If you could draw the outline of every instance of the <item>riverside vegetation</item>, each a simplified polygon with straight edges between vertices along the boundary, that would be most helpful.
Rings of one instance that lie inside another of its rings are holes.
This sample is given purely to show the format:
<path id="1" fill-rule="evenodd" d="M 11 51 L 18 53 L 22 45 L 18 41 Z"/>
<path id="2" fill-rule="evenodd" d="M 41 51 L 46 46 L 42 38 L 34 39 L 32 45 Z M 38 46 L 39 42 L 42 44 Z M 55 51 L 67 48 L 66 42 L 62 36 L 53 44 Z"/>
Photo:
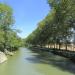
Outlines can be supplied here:
<path id="1" fill-rule="evenodd" d="M 37 24 L 37 28 L 25 39 L 25 45 L 43 47 L 45 47 L 46 45 L 50 47 L 52 46 L 50 45 L 54 46 L 54 49 L 59 49 L 60 51 L 62 45 L 63 46 L 64 44 L 65 50 L 69 49 L 67 47 L 73 44 L 75 44 L 75 0 L 48 0 L 48 3 L 50 7 L 50 10 L 46 17 L 41 21 Z"/>
<path id="2" fill-rule="evenodd" d="M 3 60 L 6 56 L 5 54 L 13 55 L 12 52 L 15 52 L 13 51 L 18 50 L 19 47 L 24 45 L 28 47 L 30 47 L 30 49 L 24 48 L 20 48 L 20 49 L 13 57 L 9 57 L 9 58 L 8 62 L 0 65 L 0 74 L 3 75 L 56 75 L 54 74 L 61 75 L 74 75 L 75 73 L 75 64 L 66 58 L 55 55 L 57 53 L 61 53 L 61 46 L 63 46 L 64 44 L 65 50 L 62 51 L 64 55 L 66 55 L 64 51 L 66 51 L 67 54 L 68 46 L 75 43 L 75 40 L 71 41 L 74 37 L 75 27 L 75 0 L 48 0 L 48 4 L 49 4 L 51 10 L 50 10 L 48 14 L 43 20 L 38 23 L 38 27 L 26 38 L 22 40 L 24 41 L 23 43 L 21 39 L 17 34 L 17 32 L 13 27 L 14 22 L 13 11 L 11 7 L 5 4 L 0 3 L 0 52 L 0 61 L 3 62 L 7 60 L 7 58 Z M 53 50 L 54 54 L 48 51 Z M 46 48 L 47 45 L 50 48 Z M 60 52 L 55 52 L 58 50 Z M 74 51 L 73 52 L 74 54 Z M 4 61 L 1 61 L 2 60 Z"/>
<path id="3" fill-rule="evenodd" d="M 3 61 L 4 63 L 4 60 L 1 61 L 2 58 L 3 60 L 3 56 L 6 61 L 6 58 L 4 54 L 3 53 L 11 55 L 13 55 L 12 51 L 18 50 L 18 49 L 21 45 L 21 39 L 17 34 L 18 30 L 14 29 L 13 25 L 15 21 L 14 22 L 13 12 L 12 8 L 6 4 L 0 3 L 0 61 L 2 62 Z"/>

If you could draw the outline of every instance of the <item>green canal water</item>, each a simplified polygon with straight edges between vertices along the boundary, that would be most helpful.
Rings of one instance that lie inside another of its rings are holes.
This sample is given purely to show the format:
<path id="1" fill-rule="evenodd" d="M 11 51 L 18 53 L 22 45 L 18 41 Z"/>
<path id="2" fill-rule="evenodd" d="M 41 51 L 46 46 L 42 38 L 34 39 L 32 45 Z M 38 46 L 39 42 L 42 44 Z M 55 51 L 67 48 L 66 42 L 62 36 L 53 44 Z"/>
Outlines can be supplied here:
<path id="1" fill-rule="evenodd" d="M 75 64 L 68 60 L 64 58 L 59 56 L 53 55 L 50 53 L 46 53 L 40 54 L 33 51 L 29 49 L 25 48 L 20 48 L 20 50 L 15 53 L 14 56 L 8 57 L 8 61 L 7 61 L 2 64 L 0 64 L 0 75 L 75 75 Z M 49 55 L 50 56 L 45 56 L 45 54 Z"/>

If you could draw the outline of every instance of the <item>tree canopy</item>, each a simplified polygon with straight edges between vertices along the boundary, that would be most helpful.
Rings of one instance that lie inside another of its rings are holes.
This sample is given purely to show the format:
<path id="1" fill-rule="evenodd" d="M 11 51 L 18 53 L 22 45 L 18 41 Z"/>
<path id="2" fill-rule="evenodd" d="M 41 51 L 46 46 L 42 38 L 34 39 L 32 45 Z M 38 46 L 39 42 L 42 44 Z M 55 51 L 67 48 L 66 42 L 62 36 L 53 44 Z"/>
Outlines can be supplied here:
<path id="1" fill-rule="evenodd" d="M 50 44 L 48 45 L 52 44 L 56 45 L 54 44 L 59 44 L 60 47 L 60 44 L 65 44 L 67 50 L 67 44 L 71 43 L 71 40 L 73 37 L 74 32 L 75 28 L 75 7 L 74 9 L 75 5 L 75 0 L 48 0 L 48 3 L 51 9 L 51 12 L 50 10 L 48 14 L 40 23 L 39 21 L 38 26 L 25 40 L 27 41 L 24 41 L 28 44 L 37 45 L 45 45 Z"/>
<path id="2" fill-rule="evenodd" d="M 0 49 L 3 51 L 6 49 L 11 51 L 12 48 L 18 48 L 20 46 L 20 42 L 21 40 L 19 36 L 18 36 L 16 31 L 14 31 L 13 27 L 14 21 L 13 12 L 12 8 L 8 5 L 6 4 L 0 3 Z"/>

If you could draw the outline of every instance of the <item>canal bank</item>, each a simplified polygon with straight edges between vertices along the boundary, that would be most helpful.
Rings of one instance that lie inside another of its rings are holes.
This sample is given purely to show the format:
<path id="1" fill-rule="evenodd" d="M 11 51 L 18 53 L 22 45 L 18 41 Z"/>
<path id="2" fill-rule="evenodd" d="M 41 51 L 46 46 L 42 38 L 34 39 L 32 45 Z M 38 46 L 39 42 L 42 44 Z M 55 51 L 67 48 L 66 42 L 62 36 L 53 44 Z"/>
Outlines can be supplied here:
<path id="1" fill-rule="evenodd" d="M 0 51 L 0 64 L 6 61 L 7 61 L 7 57 L 4 53 Z"/>
<path id="2" fill-rule="evenodd" d="M 6 63 L 0 64 L 0 74 L 3 75 L 75 75 L 75 71 L 74 73 L 75 69 L 75 64 L 71 62 L 68 61 L 70 60 L 66 60 L 66 59 L 59 56 L 54 55 L 50 54 L 49 53 L 50 56 L 45 57 L 44 53 L 42 56 L 38 53 L 32 51 L 32 50 L 25 48 L 20 48 L 20 50 L 15 53 L 14 56 L 8 58 L 8 61 L 4 62 Z"/>

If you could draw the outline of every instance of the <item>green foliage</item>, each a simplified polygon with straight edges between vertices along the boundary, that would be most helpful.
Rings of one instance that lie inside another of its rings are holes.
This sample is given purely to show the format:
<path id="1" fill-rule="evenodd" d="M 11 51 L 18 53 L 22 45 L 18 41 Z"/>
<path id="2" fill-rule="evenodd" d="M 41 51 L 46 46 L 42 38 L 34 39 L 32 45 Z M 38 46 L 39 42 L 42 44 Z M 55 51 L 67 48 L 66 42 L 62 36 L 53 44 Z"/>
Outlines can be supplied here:
<path id="1" fill-rule="evenodd" d="M 48 0 L 48 4 L 50 5 L 51 9 L 51 10 L 47 16 L 40 22 L 39 21 L 38 26 L 25 40 L 27 41 L 24 41 L 28 44 L 36 45 L 40 45 L 55 44 L 59 44 L 60 46 L 61 42 L 63 44 L 68 44 L 68 42 L 72 42 L 69 40 L 71 40 L 75 29 L 75 0 Z"/>
<path id="2" fill-rule="evenodd" d="M 12 28 L 14 21 L 13 15 L 13 11 L 11 7 L 5 4 L 0 3 L 0 50 L 4 51 L 6 49 L 10 51 L 11 51 L 11 50 L 16 48 L 16 49 L 20 46 L 21 42 L 21 40 L 17 35 L 17 34 Z"/>

